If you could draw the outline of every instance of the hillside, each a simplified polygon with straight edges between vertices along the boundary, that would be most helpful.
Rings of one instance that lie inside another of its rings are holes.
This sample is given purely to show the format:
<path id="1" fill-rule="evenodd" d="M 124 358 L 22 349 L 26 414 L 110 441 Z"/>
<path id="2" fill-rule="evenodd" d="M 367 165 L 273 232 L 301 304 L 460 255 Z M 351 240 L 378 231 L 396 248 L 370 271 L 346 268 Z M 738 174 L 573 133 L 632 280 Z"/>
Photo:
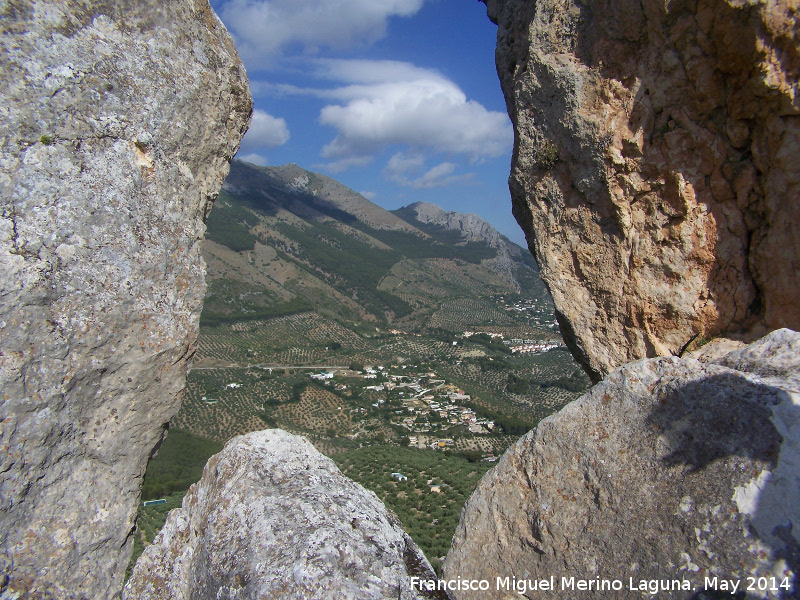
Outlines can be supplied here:
<path id="1" fill-rule="evenodd" d="M 516 294 L 548 302 L 538 274 L 538 268 L 528 252 L 505 239 L 487 223 L 472 215 L 446 214 L 467 225 L 456 230 L 447 223 L 424 218 L 418 204 L 390 213 L 334 180 L 295 166 L 259 167 L 235 160 L 208 222 L 207 238 L 202 249 L 208 265 L 209 292 L 202 318 L 204 324 L 263 318 L 313 309 L 324 315 L 352 322 L 366 321 L 415 329 L 430 327 L 445 298 L 479 298 L 499 294 Z M 425 204 L 443 214 L 440 208 Z"/>
<path id="2" fill-rule="evenodd" d="M 270 426 L 306 436 L 320 450 L 334 458 L 347 475 L 379 494 L 437 567 L 441 563 L 464 502 L 480 476 L 519 435 L 578 395 L 589 384 L 560 342 L 551 303 L 531 256 L 476 216 L 445 213 L 435 205 L 417 203 L 389 213 L 334 180 L 293 166 L 257 167 L 236 160 L 209 217 L 203 251 L 208 267 L 208 286 L 196 354 L 183 406 L 171 425 L 183 433 L 167 440 L 165 455 L 154 460 L 145 478 L 145 493 L 155 498 L 186 488 L 186 476 L 205 462 L 204 447 Z M 137 543 L 137 554 L 154 536 L 165 516 L 164 507 L 142 508 L 141 520 L 152 525 Z M 410 477 L 408 485 L 386 478 L 399 468 Z M 196 466 L 177 464 L 173 456 L 196 456 Z M 440 533 L 429 533 L 435 521 Z"/>

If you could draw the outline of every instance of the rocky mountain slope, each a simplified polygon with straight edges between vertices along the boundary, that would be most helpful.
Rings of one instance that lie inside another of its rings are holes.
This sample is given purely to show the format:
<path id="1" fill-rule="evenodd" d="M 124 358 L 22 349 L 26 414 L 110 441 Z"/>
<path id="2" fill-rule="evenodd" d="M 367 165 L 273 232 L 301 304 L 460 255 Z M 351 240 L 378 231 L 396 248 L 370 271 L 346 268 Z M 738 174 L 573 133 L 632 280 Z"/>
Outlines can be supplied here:
<path id="1" fill-rule="evenodd" d="M 259 167 L 236 160 L 233 164 L 219 200 L 209 218 L 207 239 L 203 247 L 209 273 L 210 289 L 203 315 L 204 322 L 221 322 L 250 317 L 257 318 L 313 309 L 348 322 L 370 320 L 400 327 L 420 327 L 441 302 L 443 294 L 451 297 L 523 292 L 532 297 L 546 297 L 535 262 L 526 251 L 505 239 L 487 223 L 472 215 L 451 214 L 451 218 L 476 225 L 453 230 L 444 223 L 416 220 L 417 213 L 411 208 L 388 212 L 332 179 L 288 164 L 281 167 Z M 430 214 L 439 208 L 428 204 Z"/>
<path id="2" fill-rule="evenodd" d="M 118 595 L 133 530 L 133 516 L 145 463 L 179 404 L 188 360 L 194 351 L 204 286 L 199 244 L 205 218 L 247 122 L 252 107 L 244 73 L 229 37 L 206 3 L 138 2 L 109 13 L 107 3 L 44 1 L 3 5 L 1 106 L 0 341 L 2 467 L 0 471 L 0 595 L 4 598 L 110 598 Z M 528 232 L 560 311 L 572 349 L 596 377 L 633 357 L 678 351 L 694 335 L 723 331 L 754 335 L 760 330 L 797 322 L 797 239 L 790 231 L 797 218 L 797 19 L 792 2 L 728 3 L 601 2 L 593 4 L 488 0 L 489 12 L 499 24 L 499 70 L 518 136 L 511 183 L 517 217 Z M 638 581 L 687 580 L 697 588 L 659 593 L 656 597 L 702 597 L 702 578 L 767 577 L 769 597 L 798 597 L 798 371 L 798 334 L 783 330 L 721 358 L 661 358 L 631 363 L 523 438 L 488 476 L 468 506 L 444 573 L 472 578 L 497 573 L 526 578 L 559 572 L 589 579 L 625 577 Z M 335 588 L 337 593 L 406 593 L 416 554 L 388 515 L 322 461 L 292 458 L 293 470 L 265 469 L 271 458 L 246 440 L 216 465 L 231 477 L 218 479 L 212 468 L 160 541 L 185 563 L 154 551 L 141 566 L 192 578 L 179 593 L 243 596 L 251 566 L 276 595 L 303 597 Z M 311 177 L 297 172 L 292 210 L 272 202 L 269 190 L 232 190 L 219 207 L 238 216 L 214 232 L 220 247 L 259 262 L 259 274 L 280 282 L 282 271 L 262 271 L 270 262 L 315 276 L 343 299 L 366 294 L 377 319 L 416 301 L 398 275 L 337 278 L 333 266 L 363 266 L 355 249 L 374 248 L 392 270 L 396 260 L 482 264 L 491 248 L 461 241 L 458 254 L 421 229 L 397 231 L 355 197 L 321 198 Z M 234 553 L 260 547 L 245 525 L 267 528 L 270 501 L 287 509 L 268 565 Z M 334 484 L 314 501 L 339 516 L 332 531 L 294 499 L 324 486 Z M 316 563 L 282 543 L 285 539 L 314 540 L 315 529 L 347 542 L 314 548 Z M 335 566 L 335 580 L 315 579 L 316 590 L 303 588 L 313 570 Z M 279 491 L 254 512 L 247 509 L 257 487 Z M 274 221 L 263 220 L 246 203 L 266 200 Z M 362 510 L 379 521 L 363 525 L 341 517 Z M 215 547 L 200 533 L 216 526 L 225 543 Z M 300 517 L 309 527 L 291 529 Z"/>
<path id="3" fill-rule="evenodd" d="M 781 329 L 751 345 L 704 363 L 688 358 L 664 358 L 635 361 L 614 372 L 588 394 L 542 422 L 518 442 L 484 478 L 466 505 L 444 568 L 445 578 L 505 579 L 542 580 L 553 576 L 568 598 L 641 598 L 644 591 L 658 598 L 694 598 L 708 586 L 705 578 L 747 583 L 749 577 L 775 578 L 758 598 L 798 598 L 796 575 L 800 567 L 800 429 L 800 334 Z M 621 581 L 621 589 L 601 591 L 561 587 L 562 578 Z M 507 588 L 484 593 L 456 592 L 456 598 L 507 598 Z"/>
<path id="4" fill-rule="evenodd" d="M 529 252 L 504 237 L 486 221 L 474 214 L 467 214 L 450 211 L 445 212 L 439 207 L 433 204 L 425 202 L 418 202 L 392 212 L 412 222 L 422 226 L 427 225 L 451 231 L 458 231 L 464 239 L 471 241 L 482 242 L 497 250 L 497 254 L 488 264 L 497 272 L 502 274 L 513 287 L 516 292 L 521 291 L 520 285 L 515 276 L 514 271 L 515 263 L 523 262 L 529 265 L 538 277 L 538 266 L 535 262 L 530 260 Z"/>
<path id="5" fill-rule="evenodd" d="M 118 594 L 130 551 L 140 485 L 147 460 L 179 406 L 189 358 L 194 351 L 205 288 L 199 242 L 205 230 L 203 222 L 248 124 L 252 105 L 245 73 L 229 35 L 206 2 L 146 1 L 125 4 L 124 11 L 112 3 L 51 1 L 5 3 L 0 9 L 0 90 L 3 97 L 0 124 L 0 409 L 0 594 L 4 598 L 110 598 Z"/>
<path id="6" fill-rule="evenodd" d="M 443 594 L 426 594 L 412 586 L 411 577 L 429 579 L 435 577 L 430 564 L 399 523 L 374 494 L 343 476 L 332 461 L 318 452 L 306 439 L 278 430 L 265 430 L 232 439 L 223 451 L 209 460 L 202 479 L 189 490 L 181 509 L 173 510 L 159 536 L 145 551 L 126 586 L 123 598 L 136 600 L 248 598 L 275 597 L 313 599 L 344 598 L 372 599 L 395 598 L 405 600 L 447 597 Z"/>
<path id="7" fill-rule="evenodd" d="M 737 335 L 753 339 L 776 327 L 800 328 L 800 308 L 795 297 L 800 285 L 800 241 L 792 229 L 800 217 L 800 94 L 800 22 L 793 2 L 747 3 L 718 0 L 682 3 L 623 1 L 583 2 L 486 0 L 490 18 L 498 24 L 497 69 L 516 134 L 510 185 L 515 215 L 527 236 L 555 302 L 565 339 L 575 355 L 595 380 L 632 359 L 677 354 L 694 336 Z"/>

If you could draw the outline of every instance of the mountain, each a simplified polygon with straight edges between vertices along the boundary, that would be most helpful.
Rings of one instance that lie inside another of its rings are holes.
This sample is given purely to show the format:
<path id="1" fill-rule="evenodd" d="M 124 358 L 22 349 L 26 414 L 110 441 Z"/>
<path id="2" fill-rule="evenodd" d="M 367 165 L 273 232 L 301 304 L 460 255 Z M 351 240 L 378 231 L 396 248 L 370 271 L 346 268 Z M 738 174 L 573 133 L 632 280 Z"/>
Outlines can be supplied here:
<path id="1" fill-rule="evenodd" d="M 496 272 L 503 275 L 517 291 L 521 291 L 519 279 L 534 276 L 538 280 L 538 266 L 528 250 L 521 247 L 502 235 L 489 223 L 475 214 L 466 214 L 452 211 L 446 212 L 436 205 L 425 202 L 417 202 L 392 212 L 423 230 L 432 228 L 459 232 L 462 238 L 468 241 L 482 242 L 497 250 L 497 257 L 487 260 L 486 264 Z M 522 263 L 531 269 L 519 271 L 518 267 Z M 538 281 L 528 281 L 529 285 L 537 285 Z"/>
<path id="2" fill-rule="evenodd" d="M 431 327 L 430 318 L 444 302 L 459 298 L 485 298 L 504 293 L 545 300 L 547 296 L 531 254 L 511 242 L 478 216 L 444 212 L 434 204 L 418 203 L 390 212 L 336 181 L 293 164 L 276 167 L 262 167 L 235 160 L 208 221 L 203 251 L 208 267 L 208 290 L 202 320 L 206 324 L 261 318 L 309 310 L 341 320 L 393 324 L 414 328 Z"/>

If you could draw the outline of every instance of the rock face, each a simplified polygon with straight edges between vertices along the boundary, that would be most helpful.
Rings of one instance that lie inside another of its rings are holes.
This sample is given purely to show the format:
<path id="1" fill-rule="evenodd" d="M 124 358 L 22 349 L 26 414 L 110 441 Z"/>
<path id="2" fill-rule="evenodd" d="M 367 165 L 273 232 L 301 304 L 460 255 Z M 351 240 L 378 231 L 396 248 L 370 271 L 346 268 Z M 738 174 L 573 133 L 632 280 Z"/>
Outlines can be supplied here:
<path id="1" fill-rule="evenodd" d="M 190 598 L 201 600 L 276 598 L 309 599 L 374 599 L 393 598 L 410 599 L 428 597 L 411 587 L 411 577 L 434 578 L 431 566 L 394 516 L 375 495 L 342 475 L 332 461 L 318 452 L 306 439 L 278 430 L 266 430 L 234 438 L 207 463 L 202 479 L 185 495 L 182 508 L 171 511 L 160 533 L 138 561 L 124 592 L 124 599 L 157 600 Z"/>
<path id="2" fill-rule="evenodd" d="M 498 231 L 487 222 L 477 215 L 443 210 L 438 206 L 427 202 L 417 202 L 408 206 L 415 214 L 417 220 L 423 223 L 436 225 L 446 229 L 459 231 L 464 239 L 471 241 L 481 241 L 493 248 L 498 248 L 501 243 L 501 237 Z"/>
<path id="3" fill-rule="evenodd" d="M 516 135 L 510 182 L 514 211 L 552 293 L 566 343 L 594 380 L 632 359 L 676 354 L 693 336 L 736 335 L 752 340 L 779 326 L 800 329 L 800 305 L 795 298 L 800 285 L 800 239 L 792 229 L 800 217 L 800 18 L 792 1 L 744 2 L 736 0 L 637 1 L 485 0 L 490 18 L 498 24 L 497 68 Z"/>
<path id="4" fill-rule="evenodd" d="M 249 121 L 252 105 L 246 75 L 228 34 L 205 0 L 171 0 L 124 2 L 19 1 L 0 5 L 0 116 L 0 390 L 0 592 L 5 597 L 106 599 L 118 594 L 129 557 L 137 500 L 147 459 L 179 405 L 189 358 L 193 355 L 205 285 L 199 241 L 205 231 L 203 223 Z"/>
<path id="5" fill-rule="evenodd" d="M 450 230 L 460 231 L 461 236 L 467 241 L 482 242 L 497 250 L 497 256 L 487 261 L 492 267 L 494 271 L 501 275 L 519 292 L 520 286 L 514 274 L 515 266 L 521 263 L 522 253 L 526 251 L 503 236 L 490 224 L 475 214 L 444 211 L 439 206 L 425 202 L 417 202 L 405 207 L 412 211 L 418 221 L 422 223 L 435 225 Z M 539 269 L 535 269 L 537 280 Z"/>
<path id="6" fill-rule="evenodd" d="M 640 360 L 615 371 L 583 397 L 547 419 L 511 447 L 468 500 L 444 567 L 445 578 L 488 579 L 491 593 L 456 592 L 457 599 L 511 597 L 496 587 L 496 578 L 541 579 L 554 576 L 560 590 L 561 578 L 619 580 L 625 583 L 621 591 L 563 591 L 570 598 L 642 598 L 642 592 L 629 590 L 631 577 L 636 587 L 640 581 L 685 580 L 697 589 L 658 592 L 658 598 L 694 598 L 709 576 L 747 582 L 747 576 L 788 578 L 795 592 L 779 589 L 766 595 L 770 598 L 800 597 L 797 578 L 800 564 L 800 334 L 781 329 L 759 341 L 705 365 L 694 359 L 664 358 Z"/>

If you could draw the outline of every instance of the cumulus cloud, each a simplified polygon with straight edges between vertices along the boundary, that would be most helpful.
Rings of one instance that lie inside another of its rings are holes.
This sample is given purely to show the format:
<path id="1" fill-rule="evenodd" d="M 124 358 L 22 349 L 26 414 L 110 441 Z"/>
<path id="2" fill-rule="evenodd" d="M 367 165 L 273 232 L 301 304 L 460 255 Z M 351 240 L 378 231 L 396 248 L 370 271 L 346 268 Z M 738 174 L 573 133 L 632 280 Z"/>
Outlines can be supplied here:
<path id="1" fill-rule="evenodd" d="M 422 7 L 424 0 L 230 0 L 221 7 L 220 16 L 237 41 L 237 47 L 246 60 L 265 59 L 280 53 L 282 49 L 293 44 L 305 49 L 315 50 L 323 46 L 333 48 L 350 48 L 374 42 L 385 36 L 388 18 L 395 16 L 413 16 Z"/>
<path id="2" fill-rule="evenodd" d="M 420 153 L 409 156 L 402 153 L 398 153 L 391 157 L 383 171 L 384 176 L 389 180 L 401 185 L 417 189 L 425 189 L 450 185 L 460 183 L 467 183 L 471 181 L 473 174 L 453 175 L 457 165 L 450 162 L 445 162 L 429 169 L 420 175 L 416 175 L 424 169 L 425 159 Z"/>
<path id="3" fill-rule="evenodd" d="M 249 153 L 243 155 L 237 154 L 236 158 L 237 158 L 245 162 L 261 166 L 267 166 L 268 164 L 267 158 L 259 154 L 255 153 Z"/>
<path id="4" fill-rule="evenodd" d="M 260 149 L 268 148 L 272 148 L 283 145 L 289 140 L 290 136 L 287 125 L 284 119 L 274 117 L 263 111 L 256 109 L 253 113 L 250 127 L 242 140 L 240 147 L 240 152 L 248 153 L 252 153 Z"/>
<path id="5" fill-rule="evenodd" d="M 377 196 L 378 195 L 374 192 L 368 191 L 362 191 L 358 193 L 369 200 L 374 200 Z"/>
<path id="6" fill-rule="evenodd" d="M 512 128 L 505 113 L 488 110 L 478 102 L 469 99 L 457 85 L 436 71 L 420 68 L 405 62 L 364 60 L 316 60 L 318 75 L 345 84 L 324 93 L 339 102 L 324 107 L 320 114 L 319 123 L 333 127 L 338 131 L 337 136 L 322 149 L 322 156 L 333 161 L 371 156 L 389 145 L 405 145 L 418 150 L 424 148 L 448 154 L 464 155 L 473 161 L 499 156 L 509 151 L 513 140 Z"/>
<path id="7" fill-rule="evenodd" d="M 332 173 L 340 173 L 352 167 L 363 167 L 373 162 L 374 158 L 373 156 L 356 156 L 352 157 L 348 157 L 326 163 L 312 165 L 313 167 L 325 170 Z"/>

